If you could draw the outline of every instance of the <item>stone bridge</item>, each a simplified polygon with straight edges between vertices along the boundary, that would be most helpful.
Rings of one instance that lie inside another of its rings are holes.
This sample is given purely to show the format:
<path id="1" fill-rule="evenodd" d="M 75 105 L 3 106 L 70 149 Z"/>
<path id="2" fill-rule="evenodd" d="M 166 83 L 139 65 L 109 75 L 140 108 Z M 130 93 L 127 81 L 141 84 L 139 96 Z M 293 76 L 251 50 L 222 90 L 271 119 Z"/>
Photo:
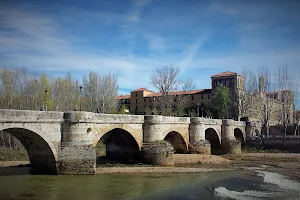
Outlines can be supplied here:
<path id="1" fill-rule="evenodd" d="M 128 115 L 100 114 L 88 112 L 62 112 L 11 110 L 0 110 L 0 131 L 5 131 L 11 134 L 20 140 L 27 150 L 30 159 L 32 171 L 36 173 L 66 174 L 70 173 L 75 174 L 95 174 L 96 156 L 95 146 L 101 141 L 106 144 L 110 136 L 110 141 L 118 143 L 119 147 L 134 148 L 141 150 L 143 144 L 164 140 L 170 142 L 177 153 L 197 153 L 210 154 L 239 153 L 241 144 L 245 143 L 245 139 L 251 136 L 257 125 L 253 123 L 248 123 L 226 119 L 220 120 L 197 117 L 193 118 L 183 117 L 172 117 L 156 115 L 147 116 L 137 115 Z M 129 144 L 124 146 L 123 143 Z"/>

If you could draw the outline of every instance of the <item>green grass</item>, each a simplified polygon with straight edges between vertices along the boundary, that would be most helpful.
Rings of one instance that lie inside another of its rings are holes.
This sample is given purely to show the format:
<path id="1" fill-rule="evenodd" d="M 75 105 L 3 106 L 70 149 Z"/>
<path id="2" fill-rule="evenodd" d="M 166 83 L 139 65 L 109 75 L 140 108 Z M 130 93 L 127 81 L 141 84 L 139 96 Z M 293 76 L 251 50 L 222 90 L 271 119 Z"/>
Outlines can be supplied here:
<path id="1" fill-rule="evenodd" d="M 29 160 L 28 154 L 26 150 L 27 149 L 12 149 L 5 147 L 0 147 L 0 161 L 24 161 Z"/>
<path id="2" fill-rule="evenodd" d="M 286 153 L 286 151 L 275 149 L 258 149 L 253 147 L 251 148 L 247 147 L 241 150 L 245 153 Z"/>

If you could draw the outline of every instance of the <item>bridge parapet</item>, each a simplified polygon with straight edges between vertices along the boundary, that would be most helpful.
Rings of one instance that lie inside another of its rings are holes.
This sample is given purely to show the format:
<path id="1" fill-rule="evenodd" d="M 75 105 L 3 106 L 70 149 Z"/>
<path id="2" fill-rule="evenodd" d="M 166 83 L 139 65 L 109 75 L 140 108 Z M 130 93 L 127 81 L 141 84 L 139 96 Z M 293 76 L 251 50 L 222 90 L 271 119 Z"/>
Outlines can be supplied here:
<path id="1" fill-rule="evenodd" d="M 133 123 L 135 124 L 140 123 L 144 123 L 144 116 L 138 115 L 130 115 L 110 114 L 102 114 L 87 112 L 83 112 L 76 111 L 72 112 L 68 112 L 64 114 L 64 118 L 66 122 L 81 123 L 87 123 L 85 122 L 92 123 L 115 123 L 122 124 L 124 123 L 129 124 Z"/>
<path id="2" fill-rule="evenodd" d="M 148 124 L 189 124 L 190 122 L 190 118 L 186 117 L 173 117 L 169 116 L 153 115 L 145 115 L 144 118 L 144 122 Z"/>
<path id="3" fill-rule="evenodd" d="M 41 111 L 21 110 L 8 110 L 0 109 L 0 122 L 5 122 L 9 123 L 10 122 L 22 122 L 41 123 L 57 122 L 61 122 L 65 119 L 63 119 L 64 113 L 62 112 L 45 111 L 41 112 Z"/>
<path id="4" fill-rule="evenodd" d="M 246 126 L 246 122 L 244 121 L 234 121 L 234 126 L 239 127 L 245 127 Z"/>
<path id="5" fill-rule="evenodd" d="M 222 125 L 222 120 L 218 119 L 214 119 L 199 117 L 192 117 L 190 120 L 191 124 L 198 124 L 213 125 Z"/>

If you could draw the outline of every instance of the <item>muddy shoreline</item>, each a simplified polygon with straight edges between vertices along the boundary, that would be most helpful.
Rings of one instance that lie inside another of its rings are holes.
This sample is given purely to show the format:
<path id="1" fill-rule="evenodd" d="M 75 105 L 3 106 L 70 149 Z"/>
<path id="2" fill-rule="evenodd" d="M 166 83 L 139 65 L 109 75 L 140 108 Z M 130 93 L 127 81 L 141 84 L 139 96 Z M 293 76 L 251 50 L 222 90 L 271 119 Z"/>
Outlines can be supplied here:
<path id="1" fill-rule="evenodd" d="M 97 165 L 96 174 L 110 173 L 195 173 L 219 171 L 226 171 L 237 170 L 249 167 L 258 167 L 265 166 L 267 171 L 276 172 L 300 180 L 300 154 L 284 153 L 245 153 L 238 155 L 224 155 L 220 156 L 210 155 L 188 154 L 175 154 L 175 167 L 165 167 L 146 165 Z M 11 167 L 16 166 L 20 167 L 29 165 L 29 161 L 0 161 L 0 170 L 4 167 Z"/>

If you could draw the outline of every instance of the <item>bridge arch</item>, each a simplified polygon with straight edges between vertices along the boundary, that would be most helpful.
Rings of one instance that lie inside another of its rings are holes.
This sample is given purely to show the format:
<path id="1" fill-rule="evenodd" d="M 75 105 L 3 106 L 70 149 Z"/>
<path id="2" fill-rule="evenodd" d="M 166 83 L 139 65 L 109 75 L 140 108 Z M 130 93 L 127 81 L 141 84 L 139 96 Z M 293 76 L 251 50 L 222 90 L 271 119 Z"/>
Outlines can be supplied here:
<path id="1" fill-rule="evenodd" d="M 26 128 L 14 127 L 12 128 L 6 128 L 1 130 L 12 135 L 18 139 L 23 145 L 27 151 L 30 160 L 31 168 L 31 173 L 36 174 L 57 174 L 57 169 L 56 162 L 57 152 L 52 143 L 44 134 L 38 134 L 38 130 L 31 130 Z"/>
<path id="2" fill-rule="evenodd" d="M 211 145 L 211 154 L 216 155 L 220 154 L 222 153 L 221 146 L 220 138 L 217 132 L 214 128 L 207 128 L 205 131 L 205 138 Z"/>
<path id="3" fill-rule="evenodd" d="M 241 147 L 244 147 L 245 143 L 245 140 L 242 132 L 240 128 L 235 128 L 234 131 L 234 135 L 236 139 L 237 140 L 241 143 Z"/>
<path id="4" fill-rule="evenodd" d="M 182 135 L 175 131 L 173 131 L 169 132 L 165 137 L 164 140 L 170 143 L 173 147 L 175 151 L 175 153 L 187 153 L 187 145 L 183 137 L 182 136 Z"/>
<path id="5" fill-rule="evenodd" d="M 121 163 L 132 164 L 138 161 L 139 161 L 140 155 L 140 150 L 139 145 L 136 140 L 132 135 L 131 133 L 126 130 L 119 128 L 115 128 L 111 130 L 110 130 L 103 135 L 101 137 L 98 141 L 96 145 L 96 149 L 97 163 L 100 164 L 109 162 L 112 163 Z"/>

